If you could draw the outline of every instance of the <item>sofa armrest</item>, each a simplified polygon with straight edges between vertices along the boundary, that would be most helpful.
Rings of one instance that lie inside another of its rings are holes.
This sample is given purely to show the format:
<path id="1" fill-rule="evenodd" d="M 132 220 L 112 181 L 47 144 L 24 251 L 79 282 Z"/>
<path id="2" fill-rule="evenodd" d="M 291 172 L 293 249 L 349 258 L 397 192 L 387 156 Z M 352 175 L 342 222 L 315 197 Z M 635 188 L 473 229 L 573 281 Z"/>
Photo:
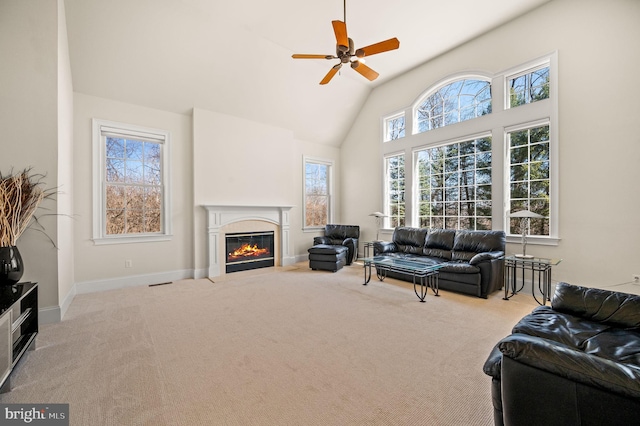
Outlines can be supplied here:
<path id="1" fill-rule="evenodd" d="M 475 255 L 469 260 L 469 264 L 475 265 L 483 261 L 490 261 L 502 258 L 504 255 L 504 251 L 493 251 L 489 252 L 485 252 L 479 253 Z"/>
<path id="2" fill-rule="evenodd" d="M 503 355 L 524 364 L 556 375 L 583 384 L 636 399 L 640 397 L 640 367 L 629 364 L 620 363 L 573 349 L 561 343 L 538 337 L 515 333 L 505 338 L 497 344 Z"/>
<path id="3" fill-rule="evenodd" d="M 314 237 L 313 241 L 313 245 L 324 244 L 330 245 L 331 244 L 329 238 L 325 236 L 317 236 L 319 237 Z"/>
<path id="4" fill-rule="evenodd" d="M 395 243 L 394 242 L 376 241 L 373 243 L 374 251 L 374 255 L 380 254 L 383 253 L 390 253 L 397 252 L 397 247 Z"/>

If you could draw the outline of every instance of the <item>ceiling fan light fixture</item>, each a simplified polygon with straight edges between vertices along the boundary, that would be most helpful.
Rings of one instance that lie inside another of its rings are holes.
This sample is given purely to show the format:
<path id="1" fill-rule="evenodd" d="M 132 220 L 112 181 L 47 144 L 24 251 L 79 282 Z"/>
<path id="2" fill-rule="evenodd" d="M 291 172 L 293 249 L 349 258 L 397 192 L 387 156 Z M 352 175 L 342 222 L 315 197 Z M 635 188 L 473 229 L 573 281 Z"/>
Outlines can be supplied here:
<path id="1" fill-rule="evenodd" d="M 298 54 L 291 55 L 295 59 L 338 59 L 340 62 L 330 70 L 319 84 L 327 84 L 338 71 L 341 65 L 349 63 L 351 67 L 364 77 L 371 81 L 375 80 L 379 74 L 364 64 L 365 62 L 364 57 L 373 55 L 385 52 L 399 48 L 399 42 L 397 38 L 394 38 L 360 48 L 356 50 L 352 39 L 348 37 L 346 25 L 346 0 L 344 0 L 344 7 L 345 11 L 344 21 L 336 20 L 332 21 L 333 28 L 336 40 L 336 55 L 320 55 Z"/>

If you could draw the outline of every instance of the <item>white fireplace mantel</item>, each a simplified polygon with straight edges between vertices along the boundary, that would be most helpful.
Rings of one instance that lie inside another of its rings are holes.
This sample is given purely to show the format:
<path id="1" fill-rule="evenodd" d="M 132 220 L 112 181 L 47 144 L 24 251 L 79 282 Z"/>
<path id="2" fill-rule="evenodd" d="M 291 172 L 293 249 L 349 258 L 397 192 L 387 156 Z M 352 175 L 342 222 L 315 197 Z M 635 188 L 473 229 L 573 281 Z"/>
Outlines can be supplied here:
<path id="1" fill-rule="evenodd" d="M 290 234 L 290 209 L 294 206 L 264 206 L 242 205 L 203 205 L 207 212 L 208 252 L 208 277 L 219 277 L 222 273 L 219 254 L 224 250 L 224 243 L 223 227 L 235 222 L 253 220 L 270 222 L 278 226 L 280 237 L 280 266 L 286 266 L 295 263 L 295 256 L 291 253 Z"/>

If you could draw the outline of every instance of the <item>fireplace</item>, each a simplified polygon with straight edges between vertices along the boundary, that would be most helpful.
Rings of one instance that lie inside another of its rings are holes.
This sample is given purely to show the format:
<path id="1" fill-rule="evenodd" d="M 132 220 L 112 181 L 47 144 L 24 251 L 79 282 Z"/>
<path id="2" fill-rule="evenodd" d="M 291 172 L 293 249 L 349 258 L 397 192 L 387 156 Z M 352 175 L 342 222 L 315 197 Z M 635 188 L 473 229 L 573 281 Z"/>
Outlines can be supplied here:
<path id="1" fill-rule="evenodd" d="M 230 233 L 225 235 L 226 273 L 230 273 L 235 272 L 275 266 L 274 247 L 274 232 L 270 232 L 254 232 Z"/>
<path id="2" fill-rule="evenodd" d="M 207 268 L 202 276 L 213 278 L 225 274 L 226 253 L 225 240 L 225 235 L 235 232 L 254 231 L 274 231 L 275 243 L 274 262 L 276 266 L 287 266 L 295 263 L 295 257 L 292 252 L 292 247 L 290 235 L 290 211 L 293 206 L 226 205 L 202 205 L 206 211 L 207 223 L 207 237 L 206 241 L 207 255 Z M 263 223 L 267 226 L 256 227 L 253 223 Z M 252 223 L 245 228 L 244 223 Z"/>

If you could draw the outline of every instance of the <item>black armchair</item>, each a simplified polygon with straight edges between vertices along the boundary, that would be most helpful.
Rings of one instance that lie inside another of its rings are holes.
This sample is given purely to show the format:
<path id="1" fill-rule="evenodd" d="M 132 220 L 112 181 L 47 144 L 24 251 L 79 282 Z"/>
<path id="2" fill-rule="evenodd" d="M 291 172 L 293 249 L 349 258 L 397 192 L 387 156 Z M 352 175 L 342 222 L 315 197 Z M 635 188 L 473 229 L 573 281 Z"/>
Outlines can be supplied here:
<path id="1" fill-rule="evenodd" d="M 495 425 L 527 425 L 531 424 L 558 425 L 621 425 L 636 424 L 640 418 L 640 296 L 617 292 L 558 283 L 551 306 L 539 306 L 514 326 L 511 335 L 501 340 L 492 351 L 484 365 L 484 372 L 492 378 L 492 396 Z"/>
<path id="2" fill-rule="evenodd" d="M 327 224 L 325 227 L 325 236 L 314 237 L 313 246 L 322 244 L 325 245 L 337 245 L 347 247 L 348 251 L 346 258 L 346 265 L 350 265 L 357 257 L 360 230 L 358 225 L 343 225 Z"/>

